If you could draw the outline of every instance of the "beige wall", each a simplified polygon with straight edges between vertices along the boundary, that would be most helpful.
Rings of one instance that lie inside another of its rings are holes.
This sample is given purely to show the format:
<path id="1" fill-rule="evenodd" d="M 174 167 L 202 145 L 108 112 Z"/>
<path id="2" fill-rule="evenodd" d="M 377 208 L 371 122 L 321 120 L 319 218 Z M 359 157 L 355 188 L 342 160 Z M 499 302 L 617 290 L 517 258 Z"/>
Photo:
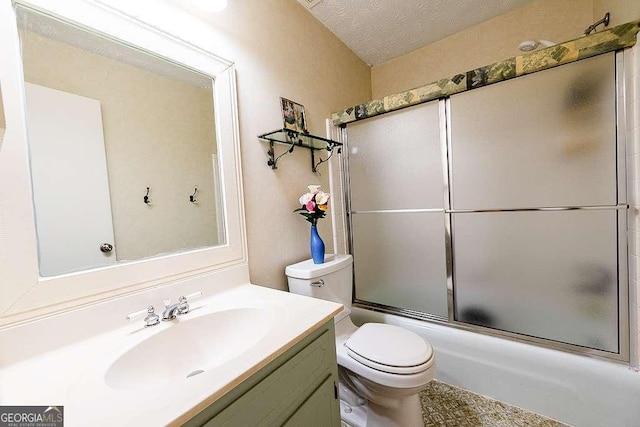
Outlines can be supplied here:
<path id="1" fill-rule="evenodd" d="M 450 75 L 493 63 L 520 54 L 518 46 L 523 40 L 540 39 L 560 42 L 579 37 L 589 25 L 603 17 L 605 12 L 610 12 L 610 27 L 622 24 L 640 18 L 640 0 L 539 0 L 467 29 L 447 38 L 372 68 L 372 98 L 377 98 L 423 85 Z M 605 28 L 599 25 L 598 30 Z"/>
<path id="2" fill-rule="evenodd" d="M 374 99 L 426 84 L 451 75 L 469 70 L 521 54 L 517 47 L 523 40 L 542 39 L 558 42 L 566 41 L 580 36 L 586 27 L 594 21 L 592 0 L 539 0 L 462 31 L 449 37 L 372 68 L 372 94 Z"/>
<path id="3" fill-rule="evenodd" d="M 175 80 L 25 31 L 21 31 L 25 76 L 25 81 L 99 100 L 101 104 L 117 256 L 119 260 L 130 260 L 183 249 L 213 245 L 218 243 L 212 176 L 213 172 L 212 155 L 215 151 L 215 132 L 213 122 L 213 108 L 211 91 Z M 148 183 L 151 188 L 152 205 L 144 205 L 143 200 Z M 190 203 L 188 198 L 197 185 L 199 189 L 197 205 Z"/>
<path id="4" fill-rule="evenodd" d="M 327 29 L 294 0 L 232 0 L 225 11 L 218 14 L 208 14 L 196 9 L 185 0 L 175 0 L 194 16 L 206 21 L 219 35 L 211 42 L 213 51 L 235 62 L 237 73 L 239 115 L 243 179 L 251 279 L 253 283 L 286 290 L 285 266 L 310 257 L 309 248 L 309 224 L 299 215 L 291 212 L 297 207 L 297 200 L 309 184 L 318 183 L 328 190 L 329 173 L 325 163 L 320 168 L 321 176 L 311 173 L 309 150 L 297 149 L 280 160 L 276 171 L 266 165 L 266 144 L 258 141 L 257 135 L 282 127 L 279 97 L 283 96 L 304 105 L 310 132 L 321 136 L 325 136 L 325 119 L 343 106 L 371 100 L 370 81 L 370 69 Z M 332 235 L 329 217 L 320 221 L 319 230 L 328 251 L 332 249 Z M 276 153 L 282 153 L 284 148 L 279 146 Z"/>
<path id="5" fill-rule="evenodd" d="M 3 138 L 6 126 L 5 122 L 4 109 L 3 105 L 2 90 L 0 86 L 0 145 L 1 147 L 2 138 Z"/>
<path id="6" fill-rule="evenodd" d="M 636 0 L 593 0 L 593 20 L 594 22 L 602 18 L 606 12 L 610 12 L 610 22 L 609 26 L 614 26 L 635 20 L 640 19 L 640 1 Z"/>

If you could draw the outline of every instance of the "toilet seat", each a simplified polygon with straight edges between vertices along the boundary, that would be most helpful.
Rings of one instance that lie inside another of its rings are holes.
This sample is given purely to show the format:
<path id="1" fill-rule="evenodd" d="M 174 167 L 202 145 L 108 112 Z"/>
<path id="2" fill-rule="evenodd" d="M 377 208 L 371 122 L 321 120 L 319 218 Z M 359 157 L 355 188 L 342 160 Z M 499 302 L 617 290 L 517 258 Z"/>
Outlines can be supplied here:
<path id="1" fill-rule="evenodd" d="M 358 328 L 344 343 L 348 355 L 358 362 L 370 368 L 387 373 L 408 375 L 425 371 L 434 364 L 433 349 L 430 344 L 411 331 L 393 325 L 373 323 L 367 323 Z"/>

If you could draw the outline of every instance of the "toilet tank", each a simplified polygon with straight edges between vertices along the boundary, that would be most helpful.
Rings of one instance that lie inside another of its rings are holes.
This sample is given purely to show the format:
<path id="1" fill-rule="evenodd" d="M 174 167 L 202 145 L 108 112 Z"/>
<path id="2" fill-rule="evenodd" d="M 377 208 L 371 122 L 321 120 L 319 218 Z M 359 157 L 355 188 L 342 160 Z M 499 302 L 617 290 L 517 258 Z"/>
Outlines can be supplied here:
<path id="1" fill-rule="evenodd" d="M 311 259 L 287 266 L 285 271 L 288 278 L 289 291 L 293 293 L 331 301 L 343 304 L 345 309 L 337 315 L 335 320 L 338 321 L 350 314 L 352 299 L 352 255 L 326 255 L 324 264 L 314 264 Z"/>

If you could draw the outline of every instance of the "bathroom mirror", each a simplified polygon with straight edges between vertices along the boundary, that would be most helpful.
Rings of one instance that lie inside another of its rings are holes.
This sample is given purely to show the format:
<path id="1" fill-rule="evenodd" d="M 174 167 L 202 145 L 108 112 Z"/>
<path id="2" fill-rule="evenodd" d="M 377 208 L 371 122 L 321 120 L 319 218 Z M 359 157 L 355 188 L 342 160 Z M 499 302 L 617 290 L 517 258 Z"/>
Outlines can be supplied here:
<path id="1" fill-rule="evenodd" d="M 153 54 L 30 8 L 18 5 L 16 11 L 20 39 L 25 85 L 27 130 L 37 234 L 40 275 L 50 276 L 203 247 L 224 244 L 224 220 L 221 209 L 213 102 L 213 81 L 212 77 Z"/>
<path id="2" fill-rule="evenodd" d="M 169 2 L 160 2 L 152 8 L 137 10 L 138 2 L 106 2 L 94 0 L 19 0 L 0 3 L 0 72 L 6 132 L 0 150 L 0 327 L 14 324 L 220 270 L 232 275 L 247 263 L 240 166 L 235 72 L 234 63 L 207 50 L 216 31 L 205 27 L 195 35 L 189 32 L 199 21 L 183 16 L 183 26 L 173 26 L 180 10 Z M 51 241 L 53 255 L 66 262 L 65 252 L 83 233 L 72 212 L 91 219 L 99 215 L 111 216 L 113 241 L 101 236 L 90 250 L 110 260 L 109 264 L 79 263 L 45 271 L 41 247 L 47 229 L 40 222 L 44 208 L 39 207 L 41 195 L 49 205 L 60 208 L 62 220 L 50 220 L 52 233 L 69 225 L 72 231 Z M 94 139 L 102 143 L 102 172 L 91 179 L 75 175 L 82 168 L 95 173 L 99 166 L 86 167 L 94 154 L 82 151 L 88 143 L 65 153 L 60 144 L 77 135 L 83 141 Z M 69 201 L 63 201 L 56 175 L 70 175 Z M 172 82 L 174 87 L 165 91 L 154 86 L 160 82 Z M 111 252 L 100 252 L 101 244 L 111 244 Z M 136 95 L 143 104 L 130 104 L 131 95 Z M 120 78 L 121 88 L 107 86 Z M 33 150 L 31 144 L 39 137 L 42 143 Z M 32 131 L 32 125 L 40 119 L 41 127 Z M 57 120 L 68 120 L 63 128 Z"/>

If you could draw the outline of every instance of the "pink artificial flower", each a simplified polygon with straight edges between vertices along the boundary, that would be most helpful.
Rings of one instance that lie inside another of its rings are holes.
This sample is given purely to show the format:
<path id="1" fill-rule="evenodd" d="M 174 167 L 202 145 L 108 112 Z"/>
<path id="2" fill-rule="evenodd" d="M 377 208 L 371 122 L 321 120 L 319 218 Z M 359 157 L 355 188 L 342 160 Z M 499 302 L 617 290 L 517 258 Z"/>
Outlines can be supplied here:
<path id="1" fill-rule="evenodd" d="M 310 213 L 314 213 L 315 211 L 315 207 L 316 205 L 314 201 L 308 201 L 305 206 L 308 212 Z"/>

